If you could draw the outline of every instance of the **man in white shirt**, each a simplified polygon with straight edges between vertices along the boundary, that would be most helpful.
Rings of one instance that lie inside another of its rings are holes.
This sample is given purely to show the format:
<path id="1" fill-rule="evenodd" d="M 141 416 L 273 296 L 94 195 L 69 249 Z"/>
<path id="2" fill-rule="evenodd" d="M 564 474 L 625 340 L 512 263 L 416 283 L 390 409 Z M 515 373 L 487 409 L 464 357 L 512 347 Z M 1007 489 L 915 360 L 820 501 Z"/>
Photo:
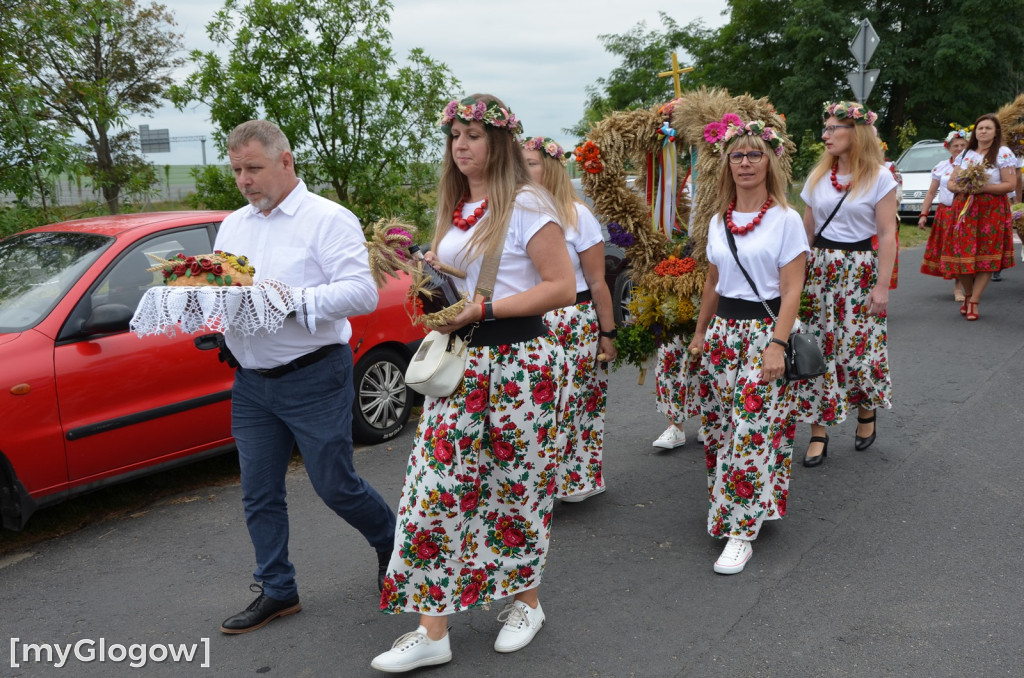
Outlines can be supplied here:
<path id="1" fill-rule="evenodd" d="M 225 342 L 239 364 L 232 392 L 232 431 L 239 453 L 245 517 L 257 561 L 254 590 L 260 594 L 246 609 L 224 621 L 220 629 L 227 634 L 247 633 L 301 609 L 292 565 L 288 558 L 288 522 L 285 477 L 293 447 L 298 446 L 312 484 L 324 503 L 358 530 L 378 553 L 378 589 L 393 548 L 396 519 L 388 504 L 354 470 L 351 430 L 353 397 L 353 364 L 348 317 L 368 313 L 377 306 L 377 290 L 370 272 L 364 235 L 356 216 L 340 205 L 309 192 L 296 173 L 288 139 L 275 124 L 265 121 L 249 121 L 232 130 L 226 145 L 239 190 L 251 204 L 229 215 L 221 225 L 214 248 L 247 257 L 255 268 L 255 285 L 270 286 L 291 298 L 297 311 L 277 333 L 251 336 L 226 331 Z"/>

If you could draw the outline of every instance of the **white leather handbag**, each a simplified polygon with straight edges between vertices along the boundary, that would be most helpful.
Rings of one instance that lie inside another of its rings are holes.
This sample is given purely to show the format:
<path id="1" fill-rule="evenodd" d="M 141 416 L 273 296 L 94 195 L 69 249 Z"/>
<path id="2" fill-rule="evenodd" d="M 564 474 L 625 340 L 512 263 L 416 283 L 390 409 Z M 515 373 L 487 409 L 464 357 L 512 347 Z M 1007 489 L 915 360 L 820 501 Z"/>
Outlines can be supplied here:
<path id="1" fill-rule="evenodd" d="M 452 394 L 462 382 L 468 357 L 468 343 L 455 333 L 443 334 L 435 330 L 428 333 L 410 362 L 405 375 L 406 385 L 421 394 L 436 397 L 446 397 Z"/>

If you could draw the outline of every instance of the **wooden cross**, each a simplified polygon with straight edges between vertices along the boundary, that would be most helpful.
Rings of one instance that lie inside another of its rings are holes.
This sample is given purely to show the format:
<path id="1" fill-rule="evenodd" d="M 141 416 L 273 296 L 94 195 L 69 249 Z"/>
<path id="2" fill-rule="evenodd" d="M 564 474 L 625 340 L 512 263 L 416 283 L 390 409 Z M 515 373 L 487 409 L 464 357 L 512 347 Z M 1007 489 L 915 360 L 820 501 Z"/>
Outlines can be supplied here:
<path id="1" fill-rule="evenodd" d="M 672 70 L 664 72 L 658 74 L 658 77 L 672 77 L 674 82 L 675 98 L 680 98 L 682 93 L 679 75 L 690 72 L 695 69 L 692 67 L 680 68 L 678 62 L 677 55 L 674 51 L 671 55 Z"/>

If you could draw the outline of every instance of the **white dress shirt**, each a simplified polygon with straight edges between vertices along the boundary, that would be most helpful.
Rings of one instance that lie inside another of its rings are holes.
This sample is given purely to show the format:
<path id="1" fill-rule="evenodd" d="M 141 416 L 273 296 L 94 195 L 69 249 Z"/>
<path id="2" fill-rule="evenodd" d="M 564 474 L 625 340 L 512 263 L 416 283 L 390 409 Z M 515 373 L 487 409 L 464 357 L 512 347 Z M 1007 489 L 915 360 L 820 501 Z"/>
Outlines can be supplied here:
<path id="1" fill-rule="evenodd" d="M 243 368 L 266 369 L 281 365 L 326 345 L 348 342 L 351 336 L 350 316 L 368 313 L 377 308 L 378 292 L 370 271 L 364 235 L 357 217 L 341 205 L 309 192 L 300 180 L 298 184 L 268 216 L 249 204 L 224 219 L 216 238 L 215 249 L 248 257 L 255 270 L 254 281 L 277 280 L 292 287 L 305 312 L 305 323 L 290 316 L 278 332 L 261 336 L 244 336 L 230 331 L 225 334 L 228 346 Z"/>

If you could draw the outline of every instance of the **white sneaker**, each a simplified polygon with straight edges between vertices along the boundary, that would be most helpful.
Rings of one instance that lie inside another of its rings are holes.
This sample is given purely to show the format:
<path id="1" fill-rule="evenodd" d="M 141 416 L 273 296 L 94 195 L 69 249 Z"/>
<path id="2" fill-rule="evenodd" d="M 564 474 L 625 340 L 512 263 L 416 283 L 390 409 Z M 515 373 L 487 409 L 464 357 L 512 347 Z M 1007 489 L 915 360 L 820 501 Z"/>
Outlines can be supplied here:
<path id="1" fill-rule="evenodd" d="M 714 565 L 714 572 L 721 574 L 735 574 L 742 571 L 752 555 L 752 546 L 750 541 L 739 539 L 732 536 L 728 541 L 722 553 Z"/>
<path id="2" fill-rule="evenodd" d="M 530 643 L 543 624 L 545 617 L 539 601 L 537 607 L 533 608 L 521 601 L 515 601 L 498 614 L 498 621 L 503 621 L 504 625 L 500 631 L 494 643 L 494 648 L 497 652 L 508 653 L 521 649 Z"/>
<path id="3" fill-rule="evenodd" d="M 670 425 L 652 444 L 652 446 L 664 449 L 672 449 L 684 445 L 686 441 L 685 436 L 685 432 L 681 429 L 674 425 Z"/>
<path id="4" fill-rule="evenodd" d="M 375 657 L 371 663 L 372 668 L 389 673 L 399 673 L 409 671 L 422 666 L 439 665 L 449 662 L 452 658 L 450 646 L 449 634 L 440 640 L 431 640 L 427 635 L 427 629 L 420 625 L 416 631 L 407 633 L 396 640 L 390 650 Z"/>
<path id="5" fill-rule="evenodd" d="M 565 497 L 560 497 L 561 501 L 572 503 L 581 502 L 591 497 L 605 492 L 607 486 L 603 485 L 592 490 L 574 495 L 570 495 Z"/>
<path id="6" fill-rule="evenodd" d="M 698 428 L 697 439 L 698 442 L 702 443 L 706 442 L 706 438 L 705 433 L 703 428 Z"/>

